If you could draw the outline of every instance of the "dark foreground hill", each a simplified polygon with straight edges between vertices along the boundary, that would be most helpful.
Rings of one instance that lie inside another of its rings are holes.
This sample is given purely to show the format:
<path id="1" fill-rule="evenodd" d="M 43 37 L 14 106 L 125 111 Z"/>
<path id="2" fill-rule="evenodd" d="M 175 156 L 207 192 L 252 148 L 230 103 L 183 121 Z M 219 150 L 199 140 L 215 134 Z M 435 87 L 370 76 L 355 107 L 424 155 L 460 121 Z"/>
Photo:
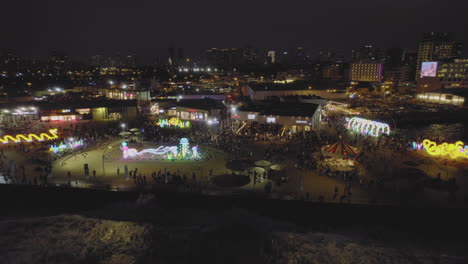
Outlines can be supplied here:
<path id="1" fill-rule="evenodd" d="M 32 187 L 0 186 L 0 197 L 2 201 L 2 210 L 0 222 L 0 263 L 282 263 L 468 263 L 466 240 L 466 217 L 457 209 L 376 207 L 316 204 L 297 201 L 275 201 L 253 196 L 230 198 L 175 194 L 162 192 L 141 194 L 59 188 L 47 189 Z"/>

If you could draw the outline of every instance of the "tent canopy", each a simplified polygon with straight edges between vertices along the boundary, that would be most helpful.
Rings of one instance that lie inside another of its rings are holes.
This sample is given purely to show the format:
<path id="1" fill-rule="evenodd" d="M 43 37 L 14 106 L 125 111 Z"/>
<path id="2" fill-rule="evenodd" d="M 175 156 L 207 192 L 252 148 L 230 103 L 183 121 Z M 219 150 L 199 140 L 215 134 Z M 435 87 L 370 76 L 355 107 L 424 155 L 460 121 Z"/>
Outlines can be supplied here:
<path id="1" fill-rule="evenodd" d="M 357 149 L 347 144 L 341 139 L 339 141 L 331 145 L 327 145 L 323 147 L 322 148 L 322 154 L 327 157 L 337 158 L 344 159 L 352 158 L 356 157 L 358 153 Z"/>
<path id="2" fill-rule="evenodd" d="M 276 171 L 280 171 L 284 169 L 284 166 L 282 165 L 277 164 L 273 165 L 269 168 Z"/>
<path id="3" fill-rule="evenodd" d="M 132 134 L 129 132 L 122 132 L 118 134 L 121 136 L 128 136 Z"/>
<path id="4" fill-rule="evenodd" d="M 266 160 L 261 160 L 256 162 L 255 161 L 255 165 L 261 167 L 267 167 L 271 166 L 271 162 L 270 162 Z"/>

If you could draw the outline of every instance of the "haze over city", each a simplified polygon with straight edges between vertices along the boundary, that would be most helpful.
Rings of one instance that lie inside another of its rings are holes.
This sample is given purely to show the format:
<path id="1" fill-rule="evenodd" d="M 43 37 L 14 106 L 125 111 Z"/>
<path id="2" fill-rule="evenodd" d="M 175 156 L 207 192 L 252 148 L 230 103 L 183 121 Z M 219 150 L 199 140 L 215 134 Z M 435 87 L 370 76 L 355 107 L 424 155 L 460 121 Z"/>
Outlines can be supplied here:
<path id="1" fill-rule="evenodd" d="M 460 0 L 437 1 L 431 0 L 402 1 L 327 1 L 323 2 L 307 1 L 242 1 L 230 2 L 208 1 L 91 1 L 87 0 L 71 3 L 53 0 L 44 2 L 32 1 L 22 2 L 10 1 L 3 4 L 0 21 L 4 29 L 1 47 L 13 50 L 17 53 L 26 56 L 49 56 L 52 50 L 64 51 L 78 59 L 98 54 L 112 55 L 117 52 L 137 54 L 142 63 L 151 63 L 157 56 L 164 58 L 167 54 L 167 48 L 173 44 L 186 50 L 187 55 L 196 56 L 204 49 L 215 47 L 241 47 L 249 45 L 259 48 L 284 48 L 301 46 L 316 52 L 323 48 L 333 48 L 341 50 L 349 57 L 350 49 L 369 43 L 385 48 L 400 47 L 416 50 L 421 32 L 436 31 L 454 33 L 458 40 L 468 43 L 468 36 L 462 33 L 468 25 L 465 16 L 467 6 L 466 1 Z"/>

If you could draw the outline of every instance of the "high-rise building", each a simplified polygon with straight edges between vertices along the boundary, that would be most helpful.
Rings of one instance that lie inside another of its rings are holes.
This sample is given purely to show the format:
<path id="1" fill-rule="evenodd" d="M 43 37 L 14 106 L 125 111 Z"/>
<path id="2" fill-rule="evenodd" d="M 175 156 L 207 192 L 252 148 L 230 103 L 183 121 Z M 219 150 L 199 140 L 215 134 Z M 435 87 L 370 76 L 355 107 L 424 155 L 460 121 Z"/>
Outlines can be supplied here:
<path id="1" fill-rule="evenodd" d="M 344 68 L 343 70 L 344 66 L 343 63 L 339 63 L 335 62 L 336 63 L 324 63 L 321 67 L 322 78 L 328 80 L 340 80 L 343 78 Z"/>
<path id="2" fill-rule="evenodd" d="M 125 67 L 134 68 L 136 67 L 136 57 L 133 55 L 127 55 L 125 58 L 124 65 Z"/>
<path id="3" fill-rule="evenodd" d="M 172 45 L 168 48 L 168 52 L 169 58 L 168 57 L 169 66 L 175 66 L 176 62 L 175 51 L 174 45 Z"/>
<path id="4" fill-rule="evenodd" d="M 184 51 L 183 48 L 178 48 L 178 55 L 177 53 L 178 59 L 178 64 L 183 64 L 185 61 L 184 55 Z"/>
<path id="5" fill-rule="evenodd" d="M 369 44 L 356 49 L 353 49 L 352 52 L 351 57 L 352 61 L 356 62 L 360 61 L 361 62 L 380 62 L 383 58 L 382 51 L 380 48 L 376 48 L 373 44 Z"/>
<path id="6" fill-rule="evenodd" d="M 404 52 L 403 53 L 403 49 L 399 48 L 391 48 L 387 49 L 385 57 L 385 65 L 386 69 L 396 69 L 400 67 L 402 65 Z"/>
<path id="7" fill-rule="evenodd" d="M 461 43 L 453 40 L 447 33 L 433 32 L 429 32 L 427 33 L 423 33 L 422 39 L 419 46 L 416 75 L 416 79 L 420 78 L 420 74 L 422 62 L 435 61 L 456 59 L 461 57 L 462 47 Z"/>
<path id="8" fill-rule="evenodd" d="M 404 51 L 403 60 L 403 65 L 406 66 L 412 66 L 416 67 L 418 56 L 418 55 L 417 51 L 410 51 L 406 50 Z"/>
<path id="9" fill-rule="evenodd" d="M 237 48 L 213 48 L 206 50 L 205 53 L 206 64 L 210 66 L 216 66 L 225 68 L 239 64 L 242 56 L 242 52 L 241 49 Z"/>
<path id="10" fill-rule="evenodd" d="M 295 53 L 295 64 L 301 64 L 305 62 L 306 55 L 305 51 L 303 47 L 297 47 Z"/>
<path id="11" fill-rule="evenodd" d="M 269 63 L 274 64 L 276 59 L 275 55 L 275 51 L 274 50 L 270 50 L 269 52 L 268 50 L 267 57 L 268 58 L 267 61 Z"/>
<path id="12" fill-rule="evenodd" d="M 334 61 L 334 60 L 336 56 L 336 52 L 334 50 L 330 49 L 321 49 L 319 52 L 319 62 L 329 62 Z"/>
<path id="13" fill-rule="evenodd" d="M 257 56 L 256 52 L 253 48 L 249 47 L 243 48 L 212 48 L 205 51 L 205 56 L 206 64 L 210 66 L 216 66 L 224 68 L 228 68 L 237 67 L 242 65 L 251 64 L 256 62 L 256 56 Z"/>
<path id="14" fill-rule="evenodd" d="M 353 81 L 376 82 L 381 82 L 382 80 L 382 65 L 381 63 L 371 62 L 354 62 L 356 63 L 351 63 L 350 70 L 350 80 Z"/>
<path id="15" fill-rule="evenodd" d="M 241 64 L 251 64 L 256 62 L 257 58 L 257 52 L 254 48 L 250 46 L 245 46 L 247 47 L 241 48 Z"/>
<path id="16" fill-rule="evenodd" d="M 460 88 L 468 88 L 468 59 L 456 59 L 452 61 L 443 61 L 423 62 L 421 69 L 421 74 L 417 84 L 417 92 L 425 92 L 440 91 L 441 89 Z"/>
<path id="17" fill-rule="evenodd" d="M 103 67 L 104 65 L 104 57 L 101 55 L 98 54 L 96 55 L 91 56 L 90 60 L 90 64 L 95 67 Z"/>
<path id="18" fill-rule="evenodd" d="M 437 72 L 437 76 L 441 82 L 442 88 L 468 88 L 468 59 L 455 59 L 454 62 L 439 62 L 439 66 Z"/>
<path id="19" fill-rule="evenodd" d="M 413 82 L 414 80 L 414 76 L 415 68 L 411 66 L 407 65 L 404 65 L 400 67 L 400 80 L 398 81 L 406 83 L 409 82 Z"/>
<path id="20" fill-rule="evenodd" d="M 63 52 L 55 51 L 54 50 L 48 60 L 48 71 L 53 74 L 58 75 L 62 74 L 67 71 L 70 66 L 70 60 L 67 54 Z"/>

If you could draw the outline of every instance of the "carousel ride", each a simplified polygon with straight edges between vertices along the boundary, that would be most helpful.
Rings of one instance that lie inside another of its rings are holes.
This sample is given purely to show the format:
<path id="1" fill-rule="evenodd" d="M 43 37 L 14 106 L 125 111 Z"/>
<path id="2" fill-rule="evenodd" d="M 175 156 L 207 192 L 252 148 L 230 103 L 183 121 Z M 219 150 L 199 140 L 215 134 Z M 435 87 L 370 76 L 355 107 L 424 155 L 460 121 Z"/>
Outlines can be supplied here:
<path id="1" fill-rule="evenodd" d="M 350 171 L 356 168 L 356 162 L 355 160 L 359 152 L 358 152 L 357 148 L 353 147 L 346 143 L 341 139 L 337 142 L 330 145 L 326 145 L 322 147 L 321 152 L 325 158 L 322 162 L 322 166 L 328 167 L 332 170 L 337 171 Z"/>

